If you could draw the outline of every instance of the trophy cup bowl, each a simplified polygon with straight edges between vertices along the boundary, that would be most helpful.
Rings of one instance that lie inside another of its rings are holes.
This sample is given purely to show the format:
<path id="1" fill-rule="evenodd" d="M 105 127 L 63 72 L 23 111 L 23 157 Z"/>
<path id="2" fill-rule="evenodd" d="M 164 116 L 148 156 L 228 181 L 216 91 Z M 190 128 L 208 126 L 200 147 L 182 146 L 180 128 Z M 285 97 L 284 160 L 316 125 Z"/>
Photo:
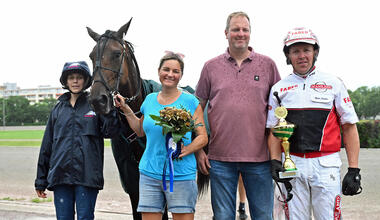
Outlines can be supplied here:
<path id="1" fill-rule="evenodd" d="M 272 130 L 273 135 L 281 140 L 281 145 L 283 149 L 285 155 L 285 159 L 283 163 L 283 166 L 285 170 L 284 172 L 279 172 L 279 176 L 281 179 L 286 178 L 292 178 L 297 176 L 297 169 L 295 165 L 295 164 L 290 157 L 290 144 L 288 140 L 290 138 L 294 131 L 295 125 L 287 122 L 284 118 L 286 117 L 287 113 L 287 112 L 286 108 L 282 107 L 278 107 L 277 112 L 276 117 L 279 118 L 279 122 Z"/>

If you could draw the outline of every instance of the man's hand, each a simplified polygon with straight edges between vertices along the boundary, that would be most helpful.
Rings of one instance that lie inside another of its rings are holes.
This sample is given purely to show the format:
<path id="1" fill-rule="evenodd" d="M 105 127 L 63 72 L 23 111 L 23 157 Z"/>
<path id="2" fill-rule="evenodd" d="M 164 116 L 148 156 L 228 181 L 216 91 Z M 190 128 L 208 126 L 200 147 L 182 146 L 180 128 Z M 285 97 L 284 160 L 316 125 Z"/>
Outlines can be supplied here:
<path id="1" fill-rule="evenodd" d="M 281 161 L 274 159 L 272 160 L 271 161 L 271 174 L 273 179 L 278 182 L 287 182 L 291 180 L 293 178 L 288 178 L 280 179 L 279 175 L 279 171 L 280 172 L 286 171 L 285 170 L 282 165 Z"/>
<path id="2" fill-rule="evenodd" d="M 209 175 L 209 171 L 208 171 L 211 167 L 207 156 L 203 149 L 201 149 L 196 152 L 195 153 L 196 158 L 197 162 L 198 169 L 202 172 L 201 173 L 205 175 Z"/>
<path id="3" fill-rule="evenodd" d="M 361 175 L 359 174 L 360 170 L 359 168 L 348 168 L 348 171 L 345 176 L 342 183 L 342 191 L 344 195 L 356 195 L 361 193 L 362 192 L 361 181 Z"/>

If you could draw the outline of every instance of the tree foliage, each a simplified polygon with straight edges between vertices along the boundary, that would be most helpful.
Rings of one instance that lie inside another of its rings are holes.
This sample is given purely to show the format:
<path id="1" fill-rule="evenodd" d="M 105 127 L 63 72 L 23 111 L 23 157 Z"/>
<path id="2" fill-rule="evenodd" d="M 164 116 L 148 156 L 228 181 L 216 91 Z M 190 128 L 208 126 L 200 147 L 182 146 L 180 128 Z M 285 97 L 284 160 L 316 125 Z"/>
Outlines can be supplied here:
<path id="1" fill-rule="evenodd" d="M 357 114 L 360 119 L 373 119 L 380 114 L 380 87 L 375 87 L 369 88 L 366 86 L 362 86 L 364 87 L 360 87 L 354 91 L 353 92 L 349 90 L 349 94 L 354 106 Z"/>
<path id="2" fill-rule="evenodd" d="M 376 148 L 380 147 L 380 121 L 378 120 L 363 120 L 356 124 L 358 125 L 357 126 L 360 138 L 360 147 L 363 148 Z"/>
<path id="3" fill-rule="evenodd" d="M 39 124 L 46 124 L 48 120 L 50 113 L 51 109 L 54 107 L 57 102 L 57 100 L 53 98 L 49 98 L 51 99 L 45 99 L 42 101 L 32 106 L 33 112 L 33 121 Z"/>
<path id="4" fill-rule="evenodd" d="M 20 96 L 11 96 L 5 99 L 0 99 L 1 103 L 1 110 L 0 115 L 1 122 L 2 124 L 5 116 L 5 125 L 10 126 L 26 125 L 39 124 L 46 124 L 52 107 L 56 104 L 57 100 L 55 99 L 46 99 L 34 105 L 30 105 L 29 100 L 24 97 Z"/>
<path id="5" fill-rule="evenodd" d="M 6 101 L 5 110 L 6 114 L 5 115 L 7 125 L 22 125 L 26 123 L 32 123 L 33 121 L 31 117 L 31 108 L 29 102 L 25 97 L 17 96 L 10 96 Z"/>

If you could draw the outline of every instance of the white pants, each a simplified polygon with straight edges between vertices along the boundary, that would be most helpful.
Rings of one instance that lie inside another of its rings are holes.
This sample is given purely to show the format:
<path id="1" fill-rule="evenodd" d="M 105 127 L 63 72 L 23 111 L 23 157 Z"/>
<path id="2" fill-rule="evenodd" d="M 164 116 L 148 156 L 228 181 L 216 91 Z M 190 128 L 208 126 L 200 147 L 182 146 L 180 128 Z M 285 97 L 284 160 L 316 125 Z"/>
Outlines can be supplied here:
<path id="1" fill-rule="evenodd" d="M 313 158 L 304 158 L 291 155 L 292 159 L 295 163 L 299 173 L 299 176 L 291 180 L 293 198 L 288 203 L 290 220 L 306 220 L 311 219 L 312 212 L 315 220 L 324 220 L 341 219 L 341 194 L 340 167 L 342 163 L 338 152 L 325 156 Z M 285 187 L 283 187 L 283 192 L 286 192 Z"/>

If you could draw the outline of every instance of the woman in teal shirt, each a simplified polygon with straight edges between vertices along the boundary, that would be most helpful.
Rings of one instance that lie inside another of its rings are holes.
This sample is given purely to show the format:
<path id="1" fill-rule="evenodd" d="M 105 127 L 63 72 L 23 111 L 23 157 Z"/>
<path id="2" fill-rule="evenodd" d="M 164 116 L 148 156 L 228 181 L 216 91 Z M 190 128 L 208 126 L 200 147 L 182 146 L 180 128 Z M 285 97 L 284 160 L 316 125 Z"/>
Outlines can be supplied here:
<path id="1" fill-rule="evenodd" d="M 119 95 L 115 103 L 124 113 L 131 128 L 135 131 L 138 136 L 142 136 L 146 135 L 147 141 L 146 148 L 139 165 L 140 175 L 140 183 L 138 212 L 142 212 L 143 219 L 161 219 L 166 204 L 168 207 L 168 211 L 172 213 L 174 220 L 179 219 L 194 219 L 195 205 L 197 199 L 196 172 L 196 162 L 194 153 L 206 145 L 208 141 L 205 126 L 195 127 L 196 137 L 191 141 L 191 132 L 188 132 L 183 139 L 183 143 L 179 157 L 180 159 L 173 161 L 174 175 L 173 192 L 164 189 L 162 181 L 164 173 L 167 180 L 169 180 L 170 166 L 165 166 L 169 161 L 166 145 L 166 137 L 163 135 L 161 126 L 155 125 L 155 121 L 148 115 L 155 115 L 159 116 L 159 111 L 167 107 L 184 108 L 190 112 L 195 123 L 202 123 L 204 126 L 203 111 L 196 97 L 178 88 L 178 84 L 183 75 L 184 64 L 182 55 L 171 52 L 168 52 L 165 56 L 161 58 L 158 70 L 159 79 L 162 85 L 162 91 L 158 93 L 151 93 L 145 99 L 141 107 L 142 118 L 138 118 L 124 101 L 123 97 Z M 169 181 L 164 184 L 169 185 Z"/>

